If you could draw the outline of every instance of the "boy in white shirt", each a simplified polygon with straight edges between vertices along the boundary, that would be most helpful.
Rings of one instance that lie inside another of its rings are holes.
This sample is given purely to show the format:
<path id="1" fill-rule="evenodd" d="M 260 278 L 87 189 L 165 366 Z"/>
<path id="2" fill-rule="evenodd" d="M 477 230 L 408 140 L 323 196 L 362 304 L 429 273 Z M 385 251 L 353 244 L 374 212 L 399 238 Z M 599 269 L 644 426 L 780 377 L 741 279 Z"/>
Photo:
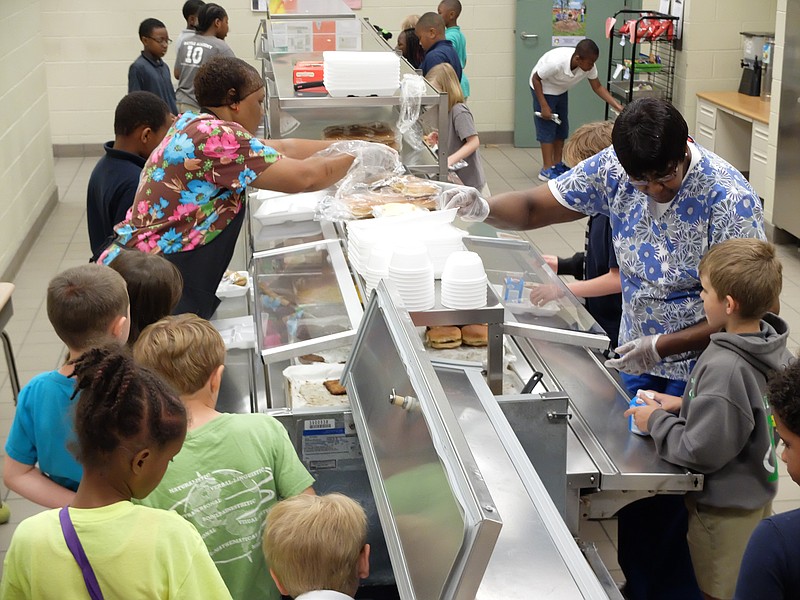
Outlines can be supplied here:
<path id="1" fill-rule="evenodd" d="M 574 49 L 568 47 L 554 48 L 543 55 L 531 72 L 530 83 L 533 100 L 534 112 L 538 112 L 542 116 L 535 116 L 536 139 L 541 145 L 543 167 L 539 173 L 539 180 L 546 181 L 555 177 L 568 170 L 562 161 L 562 153 L 564 142 L 569 133 L 568 112 L 568 90 L 584 79 L 588 79 L 594 92 L 620 113 L 623 107 L 613 98 L 608 90 L 600 84 L 595 64 L 599 56 L 599 49 L 595 42 L 587 38 L 580 41 Z M 553 115 L 557 115 L 560 124 L 553 120 Z"/>

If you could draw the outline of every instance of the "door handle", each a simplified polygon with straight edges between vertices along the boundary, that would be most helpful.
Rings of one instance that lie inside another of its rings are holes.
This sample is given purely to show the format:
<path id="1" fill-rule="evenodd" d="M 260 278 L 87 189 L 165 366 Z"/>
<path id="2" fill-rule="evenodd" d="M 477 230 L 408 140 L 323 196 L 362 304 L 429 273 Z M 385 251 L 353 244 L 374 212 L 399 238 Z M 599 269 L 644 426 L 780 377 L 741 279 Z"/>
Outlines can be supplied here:
<path id="1" fill-rule="evenodd" d="M 520 33 L 520 38 L 524 40 L 527 39 L 538 39 L 538 34 L 529 34 L 525 32 Z"/>

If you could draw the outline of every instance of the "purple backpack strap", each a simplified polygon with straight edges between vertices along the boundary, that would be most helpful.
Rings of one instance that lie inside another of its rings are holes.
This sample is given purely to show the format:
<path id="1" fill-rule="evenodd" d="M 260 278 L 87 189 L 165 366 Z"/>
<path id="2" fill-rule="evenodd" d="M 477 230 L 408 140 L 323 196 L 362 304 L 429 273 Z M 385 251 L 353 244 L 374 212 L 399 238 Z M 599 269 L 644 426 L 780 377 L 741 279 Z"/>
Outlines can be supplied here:
<path id="1" fill-rule="evenodd" d="M 103 596 L 98 581 L 81 544 L 70 517 L 68 507 L 66 506 L 59 511 L 59 518 L 63 535 L 69 549 L 79 566 L 81 570 L 89 595 L 92 600 L 103 600 Z"/>

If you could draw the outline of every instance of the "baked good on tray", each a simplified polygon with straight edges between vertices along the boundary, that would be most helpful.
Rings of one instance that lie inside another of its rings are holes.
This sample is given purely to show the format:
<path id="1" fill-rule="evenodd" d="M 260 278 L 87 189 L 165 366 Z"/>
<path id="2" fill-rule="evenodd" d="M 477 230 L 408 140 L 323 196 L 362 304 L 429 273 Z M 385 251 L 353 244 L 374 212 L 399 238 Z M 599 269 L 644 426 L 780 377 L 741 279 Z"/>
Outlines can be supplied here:
<path id="1" fill-rule="evenodd" d="M 397 135 L 389 124 L 381 122 L 374 122 L 370 123 L 335 125 L 327 127 L 323 130 L 323 140 L 361 140 L 384 144 L 398 151 Z"/>
<path id="2" fill-rule="evenodd" d="M 484 324 L 472 324 L 462 326 L 461 329 L 462 343 L 465 345 L 479 347 L 488 345 L 488 325 Z"/>
<path id="3" fill-rule="evenodd" d="M 346 203 L 353 217 L 358 219 L 372 217 L 372 208 L 388 204 L 410 204 L 422 209 L 433 210 L 437 208 L 436 200 L 441 190 L 435 182 L 410 175 L 405 175 L 390 178 L 373 186 L 369 191 L 358 192 L 343 196 L 341 200 Z"/>
<path id="4" fill-rule="evenodd" d="M 454 326 L 431 326 L 426 332 L 426 341 L 429 346 L 434 349 L 455 348 L 461 346 L 462 342 L 461 328 Z"/>

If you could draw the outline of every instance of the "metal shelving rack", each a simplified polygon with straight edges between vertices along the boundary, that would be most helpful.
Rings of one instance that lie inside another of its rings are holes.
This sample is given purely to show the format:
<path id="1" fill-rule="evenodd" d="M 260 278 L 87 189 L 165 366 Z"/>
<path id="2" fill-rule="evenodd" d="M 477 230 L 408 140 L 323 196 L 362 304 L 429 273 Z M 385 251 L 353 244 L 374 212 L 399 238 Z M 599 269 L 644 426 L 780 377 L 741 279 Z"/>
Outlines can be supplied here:
<path id="1" fill-rule="evenodd" d="M 654 97 L 672 102 L 675 70 L 675 38 L 668 39 L 664 37 L 654 40 L 643 39 L 639 41 L 637 33 L 641 23 L 653 20 L 673 22 L 673 31 L 677 31 L 678 17 L 654 11 L 623 9 L 613 15 L 617 22 L 612 30 L 609 39 L 607 86 L 612 95 L 623 105 L 637 98 Z M 660 68 L 636 62 L 642 55 L 655 58 Z M 634 25 L 634 34 L 621 33 L 620 29 L 628 22 Z M 610 107 L 606 105 L 606 119 L 610 118 Z M 629 74 L 629 79 L 623 79 L 626 68 Z M 623 37 L 627 40 L 624 44 L 619 44 Z M 628 68 L 625 63 L 626 59 L 631 62 Z M 618 66 L 622 66 L 622 71 L 618 73 Z"/>
<path id="2" fill-rule="evenodd" d="M 323 129 L 328 125 L 377 121 L 393 123 L 397 121 L 401 99 L 400 90 L 389 96 L 341 97 L 316 97 L 295 95 L 292 82 L 293 64 L 299 60 L 322 60 L 322 52 L 286 52 L 270 50 L 269 38 L 270 24 L 268 20 L 262 20 L 254 42 L 257 58 L 262 60 L 262 72 L 267 88 L 267 109 L 265 117 L 265 132 L 269 138 L 281 138 L 281 118 L 284 112 L 297 119 L 301 124 L 291 131 L 291 136 L 309 139 L 321 139 Z M 448 172 L 447 155 L 443 152 L 438 158 L 427 147 L 417 150 L 404 142 L 401 154 L 402 163 L 413 173 L 432 176 L 446 182 Z M 427 83 L 427 93 L 421 97 L 421 106 L 439 106 L 439 145 L 446 147 L 449 128 L 447 97 Z M 394 51 L 367 20 L 357 19 L 360 25 L 361 47 L 362 51 Z M 406 61 L 401 60 L 401 75 L 416 72 Z"/>

